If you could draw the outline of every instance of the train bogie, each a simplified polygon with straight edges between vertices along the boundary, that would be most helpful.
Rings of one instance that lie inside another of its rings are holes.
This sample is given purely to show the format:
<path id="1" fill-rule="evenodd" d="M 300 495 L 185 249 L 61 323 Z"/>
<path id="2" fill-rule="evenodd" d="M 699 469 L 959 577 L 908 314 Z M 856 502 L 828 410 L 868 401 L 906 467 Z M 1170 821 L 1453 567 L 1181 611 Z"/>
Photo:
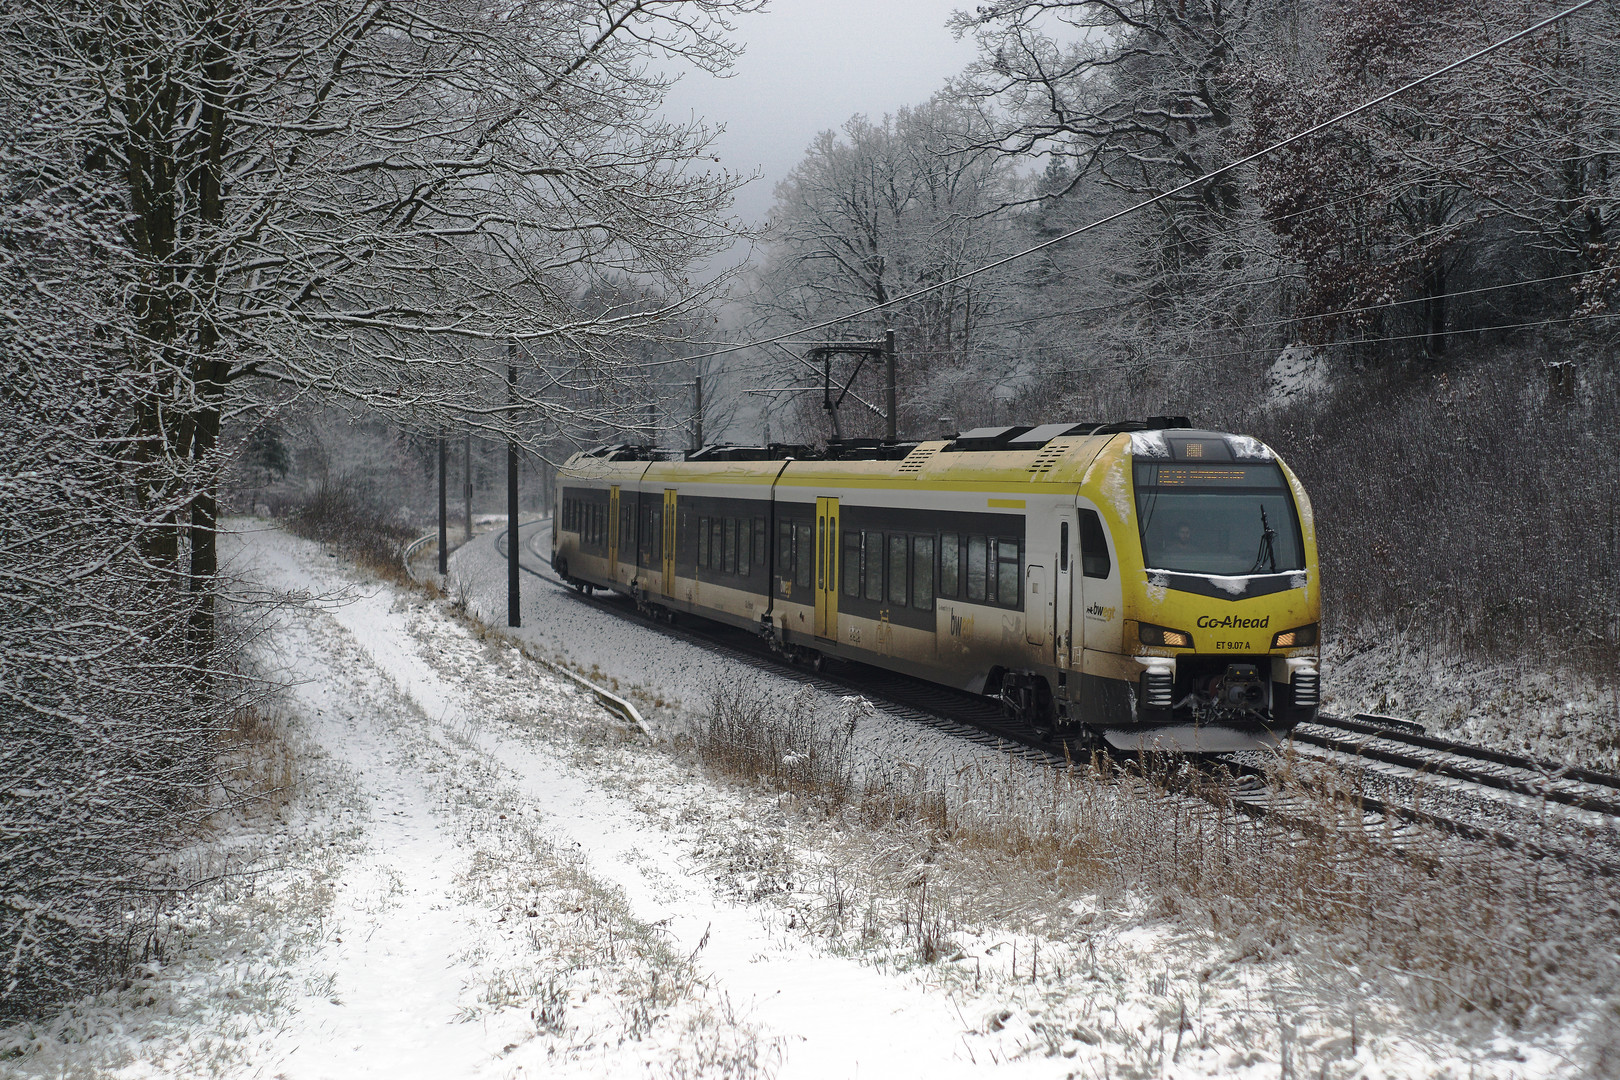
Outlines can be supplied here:
<path id="1" fill-rule="evenodd" d="M 946 440 L 805 459 L 777 456 L 767 448 L 735 448 L 676 461 L 619 449 L 575 456 L 560 473 L 553 564 L 571 579 L 628 593 L 654 610 L 687 611 L 758 631 L 792 655 L 851 659 L 995 697 L 1037 727 L 1086 731 L 1123 748 L 1147 745 L 1208 751 L 1262 740 L 1315 713 L 1319 603 L 1314 526 L 1299 480 L 1256 440 L 1162 423 L 987 429 Z"/>

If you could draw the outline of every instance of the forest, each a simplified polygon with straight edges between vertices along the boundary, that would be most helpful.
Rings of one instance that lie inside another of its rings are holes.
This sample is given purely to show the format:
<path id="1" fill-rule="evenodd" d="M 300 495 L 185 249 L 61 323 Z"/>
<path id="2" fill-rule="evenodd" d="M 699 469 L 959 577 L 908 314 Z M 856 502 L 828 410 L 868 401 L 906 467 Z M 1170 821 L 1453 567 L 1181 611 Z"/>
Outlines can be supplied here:
<path id="1" fill-rule="evenodd" d="M 729 207 L 745 177 L 715 162 L 711 125 L 667 120 L 661 107 L 678 66 L 721 72 L 735 61 L 739 22 L 769 16 L 761 0 L 214 0 L 17 0 L 0 11 L 0 899 L 0 1017 L 22 1016 L 112 978 L 142 951 L 141 921 L 185 884 L 151 871 L 155 854 L 233 791 L 222 755 L 265 684 L 248 659 L 258 603 L 221 572 L 216 539 L 223 516 L 341 496 L 403 535 L 424 522 L 439 437 L 479 439 L 481 492 L 498 481 L 488 450 L 512 439 L 536 466 L 598 441 L 685 446 L 699 425 L 709 439 L 823 441 L 831 432 L 802 340 L 899 341 L 899 436 L 916 440 L 982 424 L 1186 414 L 1201 426 L 1262 436 L 1302 475 L 1322 526 L 1328 633 L 1344 642 L 1402 640 L 1442 655 L 1545 670 L 1612 692 L 1620 680 L 1620 471 L 1615 307 L 1620 287 L 1620 4 L 1434 0 L 995 0 L 951 17 L 978 56 L 925 103 L 823 132 L 778 186 L 768 222 L 738 222 Z M 864 371 L 841 417 L 846 435 L 882 434 L 880 373 Z M 755 262 L 705 273 L 741 237 L 758 243 Z M 709 396 L 694 416 L 692 377 Z"/>
<path id="2" fill-rule="evenodd" d="M 1321 518 L 1331 624 L 1341 635 L 1408 636 L 1458 655 L 1559 663 L 1612 683 L 1620 645 L 1620 472 L 1615 466 L 1616 327 L 1620 24 L 1614 4 L 1591 7 L 1273 152 L 1250 156 L 1523 31 L 1563 5 L 1409 2 L 1035 3 L 988 4 L 954 18 L 980 57 L 930 100 L 880 120 L 860 115 L 821 135 L 777 189 L 765 250 L 747 305 L 756 340 L 877 307 L 819 334 L 858 340 L 898 332 L 901 434 L 922 439 L 981 424 L 1184 415 L 1209 428 L 1251 432 L 1271 441 L 1303 476 Z M 771 430 L 824 439 L 830 432 L 819 392 L 767 396 Z M 766 349 L 749 386 L 819 385 L 819 374 L 780 344 Z M 859 375 L 843 425 L 866 436 L 882 434 L 880 372 Z"/>

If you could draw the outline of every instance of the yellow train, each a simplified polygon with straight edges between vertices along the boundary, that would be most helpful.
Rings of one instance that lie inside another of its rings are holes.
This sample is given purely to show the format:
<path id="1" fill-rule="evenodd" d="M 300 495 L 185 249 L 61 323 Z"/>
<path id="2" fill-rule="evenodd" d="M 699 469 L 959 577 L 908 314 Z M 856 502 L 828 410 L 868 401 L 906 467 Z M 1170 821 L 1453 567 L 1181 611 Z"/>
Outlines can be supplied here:
<path id="1" fill-rule="evenodd" d="M 1262 745 L 1316 711 L 1319 697 L 1319 580 L 1314 525 L 1306 492 L 1279 456 L 1251 437 L 1193 429 L 1183 417 L 1158 417 L 1142 422 L 980 428 L 947 440 L 900 444 L 841 444 L 817 454 L 804 448 L 721 446 L 680 455 L 616 445 L 574 455 L 558 473 L 552 567 L 571 584 L 625 592 L 653 614 L 686 612 L 758 631 L 794 659 L 817 665 L 826 657 L 853 660 L 997 698 L 1016 716 L 1042 731 L 1084 733 L 1124 750 L 1151 745 L 1196 753 Z"/>

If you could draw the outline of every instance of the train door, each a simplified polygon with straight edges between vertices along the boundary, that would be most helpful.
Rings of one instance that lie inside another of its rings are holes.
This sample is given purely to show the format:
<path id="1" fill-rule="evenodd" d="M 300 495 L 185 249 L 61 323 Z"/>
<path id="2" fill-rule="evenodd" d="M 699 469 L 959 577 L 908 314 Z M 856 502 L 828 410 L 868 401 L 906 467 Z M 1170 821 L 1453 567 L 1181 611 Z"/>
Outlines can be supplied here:
<path id="1" fill-rule="evenodd" d="M 1046 568 L 1042 565 L 1028 564 L 1025 571 L 1025 615 L 1026 639 L 1030 645 L 1044 646 L 1047 640 L 1047 630 L 1052 618 L 1051 590 Z"/>
<path id="2" fill-rule="evenodd" d="M 839 528 L 839 499 L 830 497 L 818 497 L 815 542 L 815 636 L 822 639 L 837 639 L 837 620 Z"/>
<path id="3" fill-rule="evenodd" d="M 662 523 L 662 591 L 665 596 L 673 595 L 675 583 L 676 527 L 676 489 L 666 488 L 663 494 Z"/>
<path id="4" fill-rule="evenodd" d="M 1078 508 L 1075 540 L 1076 550 L 1073 561 L 1075 586 L 1073 598 L 1076 640 L 1072 644 L 1074 667 L 1081 666 L 1083 649 L 1118 651 L 1122 645 L 1118 637 L 1122 623 L 1117 618 L 1120 593 L 1105 527 L 1097 511 L 1083 505 Z"/>
<path id="5" fill-rule="evenodd" d="M 612 578 L 617 576 L 618 552 L 620 537 L 620 487 L 614 484 L 610 489 L 610 503 L 608 511 L 608 559 L 609 565 L 608 576 Z"/>
<path id="6" fill-rule="evenodd" d="M 1072 647 L 1071 626 L 1074 584 L 1071 522 L 1066 519 L 1061 522 L 1056 577 L 1053 593 L 1054 613 L 1054 636 L 1055 662 L 1058 666 L 1066 668 L 1072 667 L 1070 656 Z"/>

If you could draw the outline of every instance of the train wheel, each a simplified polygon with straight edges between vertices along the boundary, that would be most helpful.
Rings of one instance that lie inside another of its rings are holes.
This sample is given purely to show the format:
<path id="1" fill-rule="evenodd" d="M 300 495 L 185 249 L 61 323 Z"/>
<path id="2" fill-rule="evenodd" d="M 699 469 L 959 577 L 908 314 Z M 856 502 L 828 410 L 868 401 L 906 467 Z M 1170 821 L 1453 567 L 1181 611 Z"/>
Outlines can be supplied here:
<path id="1" fill-rule="evenodd" d="M 1038 675 L 1026 672 L 1006 672 L 1003 677 L 999 696 L 1006 716 L 1014 722 L 1029 729 L 1041 739 L 1052 742 L 1058 737 L 1058 719 L 1056 705 L 1046 680 Z"/>

